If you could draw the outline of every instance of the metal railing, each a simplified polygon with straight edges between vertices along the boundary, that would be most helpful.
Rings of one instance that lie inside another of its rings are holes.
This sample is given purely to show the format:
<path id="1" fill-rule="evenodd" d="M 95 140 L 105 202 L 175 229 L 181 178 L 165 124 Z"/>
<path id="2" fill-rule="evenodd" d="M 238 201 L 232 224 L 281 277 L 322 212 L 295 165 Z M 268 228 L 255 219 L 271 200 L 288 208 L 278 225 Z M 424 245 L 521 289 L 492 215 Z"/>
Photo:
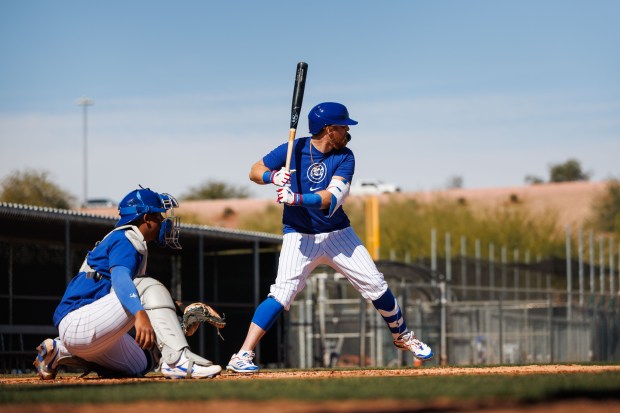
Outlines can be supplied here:
<path id="1" fill-rule="evenodd" d="M 575 300 L 570 300 L 566 290 L 551 288 L 548 276 L 546 288 L 493 287 L 479 286 L 475 288 L 447 283 L 443 280 L 435 283 L 417 283 L 406 281 L 390 286 L 404 311 L 406 322 L 419 338 L 431 346 L 436 354 L 434 360 L 428 363 L 458 365 L 587 362 L 593 361 L 606 362 L 620 361 L 620 302 L 615 295 L 599 293 L 585 294 L 582 306 Z M 360 298 L 358 294 L 340 274 L 318 273 L 309 278 L 306 289 L 291 306 L 289 337 L 290 348 L 289 365 L 301 368 L 357 365 L 362 366 L 399 366 L 415 364 L 412 354 L 395 350 L 388 328 L 371 303 Z M 416 298 L 418 289 L 434 290 L 433 299 L 427 300 Z"/>

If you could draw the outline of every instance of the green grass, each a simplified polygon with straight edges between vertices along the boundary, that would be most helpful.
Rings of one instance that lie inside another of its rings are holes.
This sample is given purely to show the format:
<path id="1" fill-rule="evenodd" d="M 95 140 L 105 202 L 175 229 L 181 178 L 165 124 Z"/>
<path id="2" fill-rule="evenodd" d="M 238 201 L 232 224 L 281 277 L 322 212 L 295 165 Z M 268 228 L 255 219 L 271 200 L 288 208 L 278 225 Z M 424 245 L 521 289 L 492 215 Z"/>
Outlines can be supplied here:
<path id="1" fill-rule="evenodd" d="M 212 380 L 194 381 L 134 382 L 123 384 L 0 385 L 0 404 L 19 403 L 113 403 L 138 401 L 213 400 L 261 400 L 284 399 L 311 401 L 343 400 L 408 399 L 428 402 L 439 398 L 447 400 L 533 402 L 578 398 L 599 398 L 620 399 L 620 372 L 605 372 L 597 374 L 549 374 L 514 376 L 497 375 L 491 376 L 447 376 L 326 378 L 320 379 L 284 379 L 224 381 Z"/>

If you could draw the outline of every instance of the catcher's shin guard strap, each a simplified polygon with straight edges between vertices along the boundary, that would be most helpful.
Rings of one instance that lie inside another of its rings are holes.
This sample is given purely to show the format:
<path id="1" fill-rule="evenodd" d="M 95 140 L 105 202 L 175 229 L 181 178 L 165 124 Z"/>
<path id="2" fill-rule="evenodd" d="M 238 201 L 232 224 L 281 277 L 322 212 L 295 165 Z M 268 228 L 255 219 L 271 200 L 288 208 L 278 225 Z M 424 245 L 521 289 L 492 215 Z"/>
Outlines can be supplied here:
<path id="1" fill-rule="evenodd" d="M 186 373 L 186 379 L 190 379 L 193 377 L 191 376 L 193 369 L 193 364 L 194 364 L 193 360 L 190 359 L 188 363 L 188 365 Z"/>
<path id="2" fill-rule="evenodd" d="M 252 322 L 260 327 L 266 331 L 270 329 L 277 319 L 280 314 L 284 308 L 279 302 L 272 297 L 269 297 L 259 305 L 255 311 L 254 316 Z"/>

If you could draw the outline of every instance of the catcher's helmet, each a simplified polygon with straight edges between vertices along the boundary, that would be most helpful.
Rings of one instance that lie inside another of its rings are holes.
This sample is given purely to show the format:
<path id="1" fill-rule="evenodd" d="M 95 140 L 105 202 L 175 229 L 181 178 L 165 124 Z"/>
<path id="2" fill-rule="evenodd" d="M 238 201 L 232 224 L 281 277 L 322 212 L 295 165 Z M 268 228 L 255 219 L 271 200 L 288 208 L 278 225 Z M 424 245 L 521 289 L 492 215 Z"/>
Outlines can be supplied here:
<path id="1" fill-rule="evenodd" d="M 116 227 L 128 224 L 148 213 L 158 213 L 166 215 L 170 211 L 170 217 L 166 217 L 162 223 L 158 241 L 161 246 L 168 246 L 179 249 L 182 248 L 178 242 L 179 231 L 178 227 L 180 224 L 179 217 L 174 217 L 174 213 L 173 209 L 179 206 L 178 202 L 172 195 L 165 193 L 158 193 L 147 188 L 141 188 L 133 191 L 126 195 L 119 204 L 119 213 L 121 217 L 116 224 Z"/>
<path id="2" fill-rule="evenodd" d="M 332 102 L 325 102 L 317 105 L 311 109 L 308 116 L 309 130 L 312 135 L 318 134 L 325 126 L 332 125 L 337 125 L 341 126 L 348 125 L 356 125 L 358 122 L 350 118 L 347 108 L 343 104 Z"/>

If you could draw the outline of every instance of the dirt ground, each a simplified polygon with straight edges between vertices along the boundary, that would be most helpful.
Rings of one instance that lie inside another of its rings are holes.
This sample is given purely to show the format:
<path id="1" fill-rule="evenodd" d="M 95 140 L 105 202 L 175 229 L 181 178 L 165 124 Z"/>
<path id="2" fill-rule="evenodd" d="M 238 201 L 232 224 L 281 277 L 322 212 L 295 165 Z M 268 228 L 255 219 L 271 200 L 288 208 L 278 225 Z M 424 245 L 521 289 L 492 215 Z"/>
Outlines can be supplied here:
<path id="1" fill-rule="evenodd" d="M 515 412 L 536 413 L 584 413 L 593 412 L 620 413 L 620 394 L 617 400 L 587 400 L 583 399 L 532 404 L 513 404 L 506 402 L 457 402 L 449 400 L 437 400 L 427 402 L 383 400 L 369 401 L 336 401 L 314 402 L 283 400 L 259 402 L 253 401 L 231 401 L 221 400 L 201 402 L 139 402 L 130 404 L 62 405 L 58 404 L 42 405 L 2 405 L 0 410 L 4 413 L 55 412 L 83 413 L 170 413 L 175 411 L 220 413 L 239 412 L 265 413 L 270 412 L 312 413 L 327 412 L 427 412 L 431 411 L 444 412 L 454 411 L 465 412 L 488 412 L 511 413 Z M 338 377 L 356 377 L 401 376 L 406 377 L 472 375 L 522 375 L 548 373 L 577 374 L 593 374 L 609 371 L 620 371 L 620 366 L 543 365 L 466 368 L 453 367 L 424 369 L 362 370 L 283 371 L 267 371 L 254 375 L 240 375 L 225 373 L 213 379 L 217 381 L 288 379 L 326 379 Z M 30 384 L 61 385 L 109 384 L 133 382 L 146 382 L 167 381 L 160 375 L 153 374 L 141 379 L 100 379 L 94 374 L 81 378 L 74 376 L 63 376 L 61 372 L 56 380 L 42 382 L 36 377 L 0 378 L 0 385 Z"/>

